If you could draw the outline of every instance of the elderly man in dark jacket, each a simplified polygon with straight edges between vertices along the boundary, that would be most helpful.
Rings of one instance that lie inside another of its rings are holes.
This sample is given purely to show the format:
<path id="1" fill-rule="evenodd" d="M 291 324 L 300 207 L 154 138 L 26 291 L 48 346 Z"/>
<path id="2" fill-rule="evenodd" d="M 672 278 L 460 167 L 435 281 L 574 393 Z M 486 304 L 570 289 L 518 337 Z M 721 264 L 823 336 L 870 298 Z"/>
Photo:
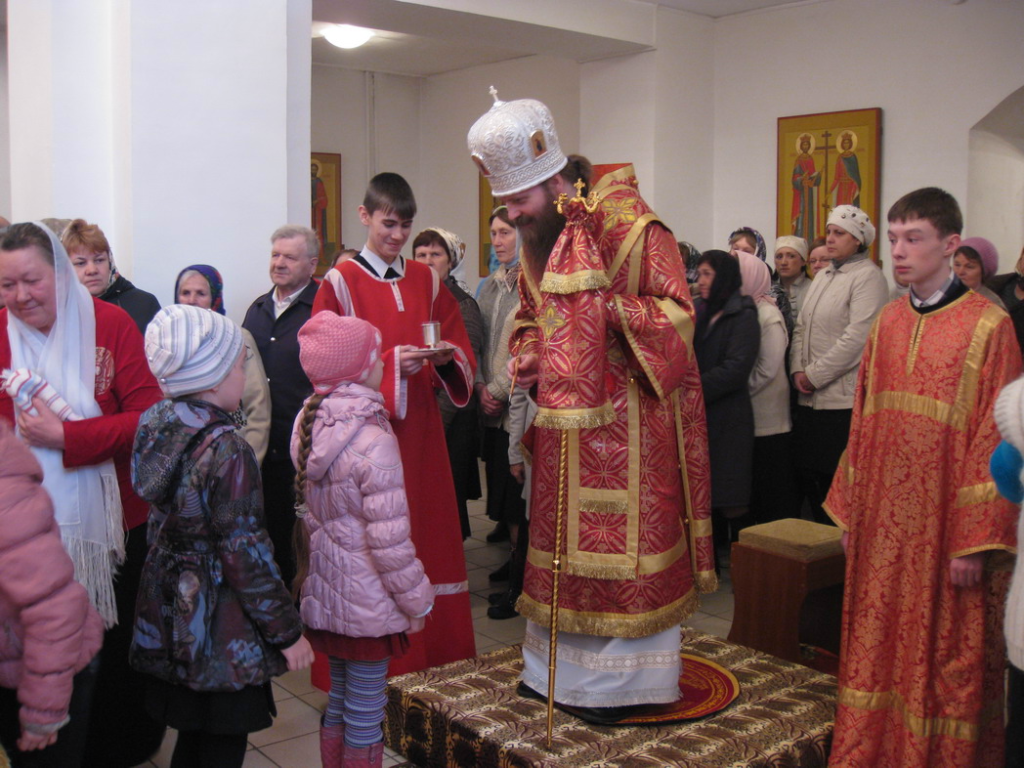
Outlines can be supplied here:
<path id="1" fill-rule="evenodd" d="M 305 398 L 312 392 L 312 387 L 300 364 L 297 332 L 310 317 L 318 286 L 312 278 L 318 259 L 319 245 L 314 231 L 302 225 L 286 225 L 277 229 L 271 237 L 272 248 L 270 274 L 274 286 L 271 291 L 256 299 L 248 310 L 242 325 L 255 338 L 267 375 L 271 398 L 271 424 L 268 450 L 262 465 L 267 528 L 274 546 L 275 556 L 286 584 L 290 584 L 295 572 L 294 559 L 291 550 L 291 534 L 295 519 L 293 486 L 295 473 L 289 454 L 289 442 L 293 424 Z"/>

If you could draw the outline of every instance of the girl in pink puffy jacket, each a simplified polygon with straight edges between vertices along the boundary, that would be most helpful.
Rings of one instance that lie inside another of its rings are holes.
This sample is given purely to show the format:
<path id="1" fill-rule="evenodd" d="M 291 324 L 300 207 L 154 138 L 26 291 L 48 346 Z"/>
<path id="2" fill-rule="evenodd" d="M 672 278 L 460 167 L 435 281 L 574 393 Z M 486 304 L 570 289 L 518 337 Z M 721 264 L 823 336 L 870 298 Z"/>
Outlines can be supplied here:
<path id="1" fill-rule="evenodd" d="M 50 498 L 42 486 L 42 468 L 31 452 L 0 417 L 0 741 L 13 757 L 13 764 L 49 768 L 76 768 L 81 763 L 97 666 L 94 662 L 102 640 L 103 624 L 84 587 L 74 579 L 74 565 L 64 549 Z"/>
<path id="2" fill-rule="evenodd" d="M 399 449 L 378 389 L 383 375 L 380 334 L 370 323 L 322 311 L 299 330 L 300 361 L 315 390 L 296 420 L 290 451 L 297 469 L 295 546 L 297 571 L 294 587 L 311 645 L 330 658 L 331 688 L 320 734 L 322 766 L 381 766 L 383 753 L 381 724 L 386 699 L 385 686 L 389 658 L 404 654 L 408 633 L 418 631 L 433 606 L 434 593 L 412 543 Z"/>

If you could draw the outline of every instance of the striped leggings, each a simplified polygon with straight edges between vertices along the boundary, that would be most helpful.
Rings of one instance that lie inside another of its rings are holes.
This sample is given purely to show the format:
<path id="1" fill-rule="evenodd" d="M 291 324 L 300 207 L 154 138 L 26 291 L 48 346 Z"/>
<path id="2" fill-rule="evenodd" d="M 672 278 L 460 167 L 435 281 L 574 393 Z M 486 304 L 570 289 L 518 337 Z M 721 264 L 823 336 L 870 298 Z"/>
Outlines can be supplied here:
<path id="1" fill-rule="evenodd" d="M 386 700 L 385 689 L 389 658 L 377 661 L 355 661 L 329 657 L 331 684 L 327 708 L 324 715 L 324 726 L 345 724 L 345 744 L 356 748 L 369 746 L 382 741 L 383 736 L 381 727 Z"/>

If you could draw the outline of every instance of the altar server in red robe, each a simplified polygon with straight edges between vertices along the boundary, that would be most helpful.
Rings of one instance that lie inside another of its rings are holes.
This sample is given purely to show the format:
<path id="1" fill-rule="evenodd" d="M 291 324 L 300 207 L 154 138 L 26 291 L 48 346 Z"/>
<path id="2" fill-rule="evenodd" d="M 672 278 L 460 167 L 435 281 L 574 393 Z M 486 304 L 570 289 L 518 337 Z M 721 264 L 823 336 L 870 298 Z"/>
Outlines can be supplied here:
<path id="1" fill-rule="evenodd" d="M 999 390 L 1020 373 L 1021 360 L 1010 318 L 1003 310 L 965 287 L 949 268 L 960 239 L 962 217 L 955 199 L 943 190 L 928 187 L 905 195 L 890 208 L 888 233 L 896 274 L 910 284 L 910 294 L 887 305 L 874 323 L 861 362 L 849 441 L 826 501 L 826 510 L 842 529 L 847 558 L 838 703 L 830 766 L 857 767 L 999 766 L 1003 764 L 1003 680 L 1005 657 L 1002 618 L 1008 573 L 997 571 L 1002 556 L 1015 550 L 1017 508 L 1000 497 L 988 470 L 988 458 L 1000 441 L 992 412 Z"/>
<path id="2" fill-rule="evenodd" d="M 408 654 L 390 664 L 389 675 L 401 674 L 475 656 L 475 644 L 460 523 L 440 412 L 434 394 L 435 387 L 444 388 L 456 406 L 465 406 L 472 392 L 476 364 L 456 300 L 429 266 L 401 257 L 401 250 L 409 237 L 416 208 L 413 192 L 404 178 L 394 173 L 380 173 L 371 180 L 358 214 L 367 230 L 367 242 L 360 253 L 327 273 L 315 299 L 313 312 L 329 311 L 366 320 L 381 330 L 385 374 L 380 388 L 398 441 L 404 467 L 413 542 L 436 593 L 436 604 L 423 632 L 411 636 Z M 425 349 L 424 323 L 439 323 L 440 340 L 435 349 Z"/>

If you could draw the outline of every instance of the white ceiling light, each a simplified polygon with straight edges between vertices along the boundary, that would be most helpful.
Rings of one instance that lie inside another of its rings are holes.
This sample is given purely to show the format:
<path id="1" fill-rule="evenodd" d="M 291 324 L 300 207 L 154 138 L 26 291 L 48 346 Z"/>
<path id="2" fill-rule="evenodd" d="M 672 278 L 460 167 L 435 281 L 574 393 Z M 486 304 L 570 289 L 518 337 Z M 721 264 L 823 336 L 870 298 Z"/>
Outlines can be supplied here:
<path id="1" fill-rule="evenodd" d="M 323 36 L 334 46 L 345 49 L 353 49 L 361 46 L 376 34 L 373 30 L 346 24 L 327 26 L 323 31 Z"/>

